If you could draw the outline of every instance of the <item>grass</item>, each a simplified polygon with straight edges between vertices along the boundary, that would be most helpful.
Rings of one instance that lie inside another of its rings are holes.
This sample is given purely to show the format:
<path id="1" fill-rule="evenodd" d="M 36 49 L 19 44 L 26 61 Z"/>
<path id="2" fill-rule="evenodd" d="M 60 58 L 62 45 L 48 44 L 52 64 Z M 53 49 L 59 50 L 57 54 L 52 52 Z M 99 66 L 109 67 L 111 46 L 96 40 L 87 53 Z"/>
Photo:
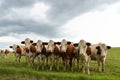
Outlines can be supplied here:
<path id="1" fill-rule="evenodd" d="M 63 71 L 59 72 L 55 71 L 50 72 L 46 70 L 45 71 L 37 70 L 34 68 L 32 68 L 28 67 L 26 63 L 25 64 L 25 60 L 23 56 L 21 60 L 21 63 L 15 63 L 15 58 L 13 54 L 10 55 L 9 58 L 5 59 L 4 58 L 0 58 L 0 80 L 62 80 L 60 79 L 65 80 L 120 80 L 120 48 L 112 48 L 112 49 L 108 51 L 106 62 L 105 68 L 105 72 L 98 72 L 97 69 L 97 63 L 96 61 L 92 61 L 91 64 L 91 69 L 90 67 L 91 75 L 84 74 L 81 72 L 61 72 Z"/>

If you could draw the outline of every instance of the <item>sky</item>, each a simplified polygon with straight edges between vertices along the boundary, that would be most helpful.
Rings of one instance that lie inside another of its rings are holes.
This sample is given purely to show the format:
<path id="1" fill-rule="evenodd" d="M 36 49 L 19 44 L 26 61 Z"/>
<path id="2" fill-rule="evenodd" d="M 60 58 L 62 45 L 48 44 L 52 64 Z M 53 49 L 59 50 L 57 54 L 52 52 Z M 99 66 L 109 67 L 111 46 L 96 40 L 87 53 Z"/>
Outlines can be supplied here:
<path id="1" fill-rule="evenodd" d="M 101 42 L 105 43 L 113 47 L 119 47 L 120 45 L 120 36 L 119 38 L 120 31 L 119 26 L 120 28 L 120 0 L 0 0 L 0 48 L 5 49 L 14 44 L 21 44 L 19 43 L 27 38 L 29 38 L 35 42 L 39 39 L 43 41 L 47 41 L 51 39 L 55 41 L 60 41 L 64 38 L 70 41 L 74 42 L 78 42 L 82 39 L 86 40 L 88 42 L 95 44 Z"/>

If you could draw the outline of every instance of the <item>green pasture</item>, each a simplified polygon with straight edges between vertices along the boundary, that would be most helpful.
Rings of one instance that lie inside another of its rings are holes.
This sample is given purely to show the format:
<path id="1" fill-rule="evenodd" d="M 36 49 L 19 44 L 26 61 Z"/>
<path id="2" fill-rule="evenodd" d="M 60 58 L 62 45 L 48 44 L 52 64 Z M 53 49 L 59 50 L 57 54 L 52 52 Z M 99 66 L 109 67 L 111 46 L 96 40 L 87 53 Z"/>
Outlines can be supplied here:
<path id="1" fill-rule="evenodd" d="M 120 48 L 112 48 L 112 49 L 108 51 L 106 62 L 105 68 L 105 72 L 98 72 L 97 69 L 97 63 L 96 61 L 92 61 L 91 63 L 91 67 L 90 69 L 91 73 L 90 75 L 86 74 L 84 74 L 80 71 L 81 72 L 76 71 L 72 72 L 68 71 L 70 72 L 57 71 L 59 72 L 55 71 L 51 71 L 53 72 L 46 70 L 38 70 L 35 68 L 28 67 L 25 61 L 25 59 L 23 56 L 20 63 L 16 63 L 15 60 L 14 54 L 11 53 L 9 57 L 5 59 L 2 56 L 0 59 L 0 80 L 120 80 Z"/>

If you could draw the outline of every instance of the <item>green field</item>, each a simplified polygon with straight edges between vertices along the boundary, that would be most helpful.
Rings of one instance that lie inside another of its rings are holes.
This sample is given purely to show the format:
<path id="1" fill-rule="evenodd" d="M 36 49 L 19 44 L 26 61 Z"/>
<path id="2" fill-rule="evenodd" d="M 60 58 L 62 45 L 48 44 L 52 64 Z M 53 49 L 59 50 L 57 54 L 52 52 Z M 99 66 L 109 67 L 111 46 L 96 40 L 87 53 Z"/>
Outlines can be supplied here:
<path id="1" fill-rule="evenodd" d="M 90 67 L 91 75 L 84 74 L 81 72 L 61 72 L 63 71 L 59 72 L 55 71 L 50 72 L 46 70 L 46 71 L 37 70 L 34 68 L 32 68 L 28 67 L 26 63 L 25 64 L 25 60 L 23 56 L 21 63 L 20 61 L 20 63 L 15 63 L 15 58 L 13 54 L 10 55 L 9 58 L 5 59 L 4 58 L 0 58 L 0 80 L 62 80 L 60 79 L 65 80 L 120 80 L 120 48 L 112 48 L 112 49 L 108 51 L 106 62 L 105 68 L 105 72 L 98 72 L 97 69 L 97 63 L 96 61 L 92 61 L 91 64 L 91 69 Z"/>

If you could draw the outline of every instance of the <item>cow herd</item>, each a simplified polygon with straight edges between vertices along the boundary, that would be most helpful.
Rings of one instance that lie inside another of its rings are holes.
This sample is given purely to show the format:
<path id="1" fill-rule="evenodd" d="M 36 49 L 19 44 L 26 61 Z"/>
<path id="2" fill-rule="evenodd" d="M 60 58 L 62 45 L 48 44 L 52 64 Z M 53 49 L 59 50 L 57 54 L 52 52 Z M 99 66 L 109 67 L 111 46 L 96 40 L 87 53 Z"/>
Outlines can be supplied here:
<path id="1" fill-rule="evenodd" d="M 83 39 L 78 42 L 79 43 L 74 43 L 70 41 L 65 40 L 67 39 L 62 39 L 61 42 L 56 42 L 52 40 L 50 40 L 47 42 L 41 41 L 43 40 L 39 40 L 36 42 L 32 42 L 34 41 L 28 38 L 27 38 L 23 41 L 21 41 L 21 44 L 24 44 L 22 45 L 13 44 L 13 45 L 9 47 L 13 49 L 13 53 L 15 54 L 16 61 L 19 62 L 20 62 L 21 56 L 25 56 L 26 61 L 28 65 L 29 66 L 33 66 L 37 64 L 38 67 L 36 68 L 41 68 L 43 71 L 47 65 L 49 67 L 47 68 L 51 71 L 55 69 L 59 71 L 61 69 L 65 71 L 70 70 L 74 70 L 73 66 L 75 66 L 79 69 L 82 70 L 83 73 L 87 72 L 87 74 L 90 74 L 90 69 L 89 71 L 91 60 L 96 60 L 98 64 L 98 71 L 103 71 L 106 69 L 104 68 L 107 52 L 107 50 L 112 48 L 104 43 L 92 44 L 89 42 L 87 42 L 84 40 Z"/>

